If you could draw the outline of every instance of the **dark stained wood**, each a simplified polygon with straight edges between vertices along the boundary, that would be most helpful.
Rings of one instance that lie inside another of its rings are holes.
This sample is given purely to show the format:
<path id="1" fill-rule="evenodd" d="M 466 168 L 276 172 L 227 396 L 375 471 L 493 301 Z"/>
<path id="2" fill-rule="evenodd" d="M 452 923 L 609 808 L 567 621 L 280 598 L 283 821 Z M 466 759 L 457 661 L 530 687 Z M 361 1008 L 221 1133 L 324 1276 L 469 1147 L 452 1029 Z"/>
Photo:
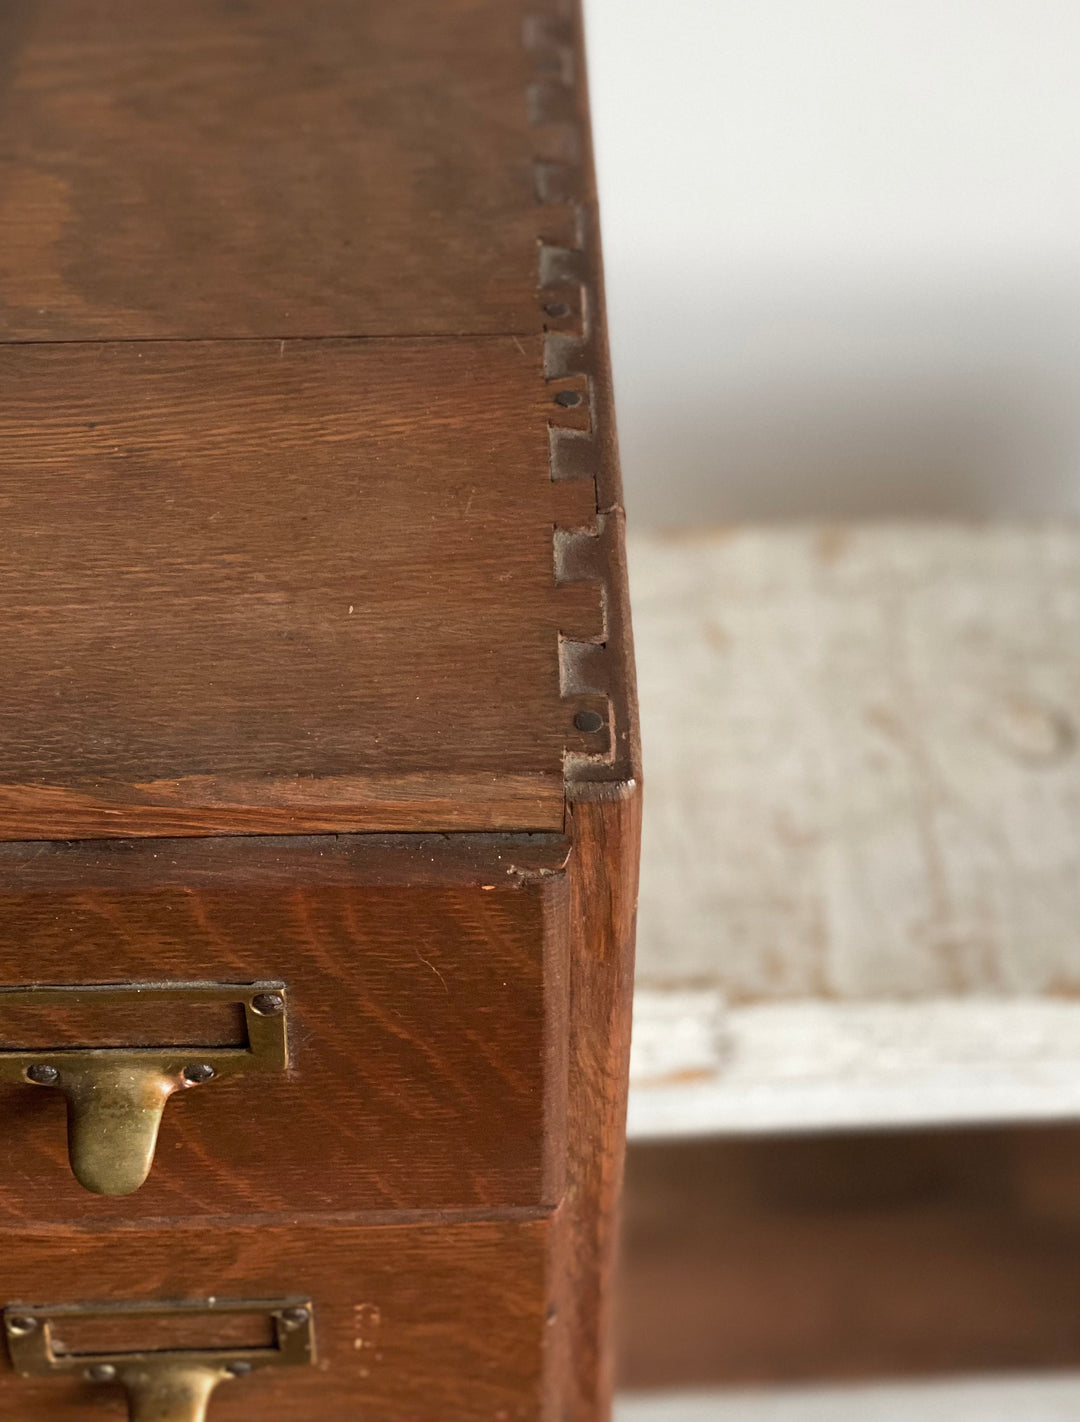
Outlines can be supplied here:
<path id="1" fill-rule="evenodd" d="M 555 1292 L 559 1321 L 557 1337 L 563 1391 L 558 1415 L 572 1422 L 590 1422 L 609 1416 L 613 1376 L 613 1279 L 623 1165 L 632 997 L 641 806 L 640 784 L 577 786 L 569 818 L 575 845 L 571 869 L 572 954 L 570 972 L 572 1004 L 568 1114 L 567 1191 L 557 1227 Z"/>
<path id="2" fill-rule="evenodd" d="M 535 71 L 520 39 L 530 0 L 401 0 L 394 4 L 323 0 L 314 8 L 286 0 L 196 0 L 151 8 L 135 0 L 9 0 L 0 11 L 0 340 L 57 340 L 538 332 L 543 318 L 535 299 L 538 216 L 526 91 Z"/>
<path id="3" fill-rule="evenodd" d="M 36 783 L 0 784 L 0 839 L 101 838 L 131 836 L 336 833 L 390 831 L 557 829 L 564 825 L 563 781 L 553 775 L 418 772 L 404 775 L 263 777 L 251 779 L 194 776 L 138 783 L 96 780 L 80 782 L 77 788 Z"/>
<path id="4" fill-rule="evenodd" d="M 165 1047 L 180 1044 L 193 1047 L 247 1047 L 248 1037 L 242 1001 L 226 1002 L 175 1001 L 163 1012 L 160 1002 L 148 1002 L 134 994 L 116 1002 L 40 1003 L 31 996 L 0 995 L 0 1050 L 40 1051 L 44 1048 L 98 1048 Z"/>
<path id="5" fill-rule="evenodd" d="M 50 1345 L 55 1354 L 82 1354 L 100 1352 L 170 1351 L 182 1349 L 262 1348 L 275 1346 L 275 1330 L 272 1318 L 264 1313 L 217 1314 L 196 1312 L 188 1313 L 130 1315 L 65 1315 L 61 1324 L 51 1329 Z"/>
<path id="6" fill-rule="evenodd" d="M 226 889 L 234 884 L 253 889 L 279 887 L 283 882 L 312 887 L 484 886 L 505 883 L 514 885 L 564 870 L 571 852 L 571 841 L 561 834 L 454 834 L 418 835 L 358 835 L 272 836 L 246 839 L 218 838 L 141 841 L 104 840 L 92 843 L 64 842 L 25 844 L 0 843 L 0 892 L 41 896 L 82 891 L 89 883 L 114 891 L 148 891 L 158 889 Z"/>
<path id="7" fill-rule="evenodd" d="M 394 1225 L 366 1229 L 322 1220 L 219 1227 L 181 1221 L 159 1229 L 125 1227 L 116 1232 L 38 1227 L 0 1235 L 0 1287 L 5 1301 L 47 1304 L 82 1301 L 223 1298 L 254 1300 L 309 1293 L 313 1300 L 318 1364 L 310 1369 L 270 1369 L 218 1388 L 209 1405 L 213 1422 L 369 1422 L 531 1422 L 559 1416 L 548 1401 L 550 1361 L 544 1359 L 548 1221 L 536 1220 Z M 80 1380 L 18 1379 L 0 1359 L 0 1422 L 47 1418 L 54 1422 L 110 1422 L 125 1415 L 121 1390 Z"/>
<path id="8" fill-rule="evenodd" d="M 48 1090 L 9 1088 L 0 1102 L 0 1302 L 314 1293 L 321 1363 L 305 1377 L 268 1373 L 213 1399 L 211 1417 L 602 1420 L 610 1402 L 610 1291 L 625 1109 L 640 781 L 619 484 L 579 8 L 574 0 L 199 0 L 164 8 L 126 0 L 12 0 L 0 12 L 0 834 L 0 982 L 285 979 L 291 1000 L 291 1074 L 210 1083 L 168 1104 L 156 1166 L 143 1190 L 118 1202 L 82 1193 L 63 1165 L 62 1102 Z M 121 1416 L 121 1401 L 43 1382 L 0 1387 L 0 1418 Z"/>
<path id="9" fill-rule="evenodd" d="M 0 1217 L 113 1223 L 174 1215 L 204 1218 L 305 1209 L 346 1211 L 530 1205 L 557 1201 L 563 1176 L 567 1020 L 565 843 L 559 840 L 383 841 L 362 838 L 298 841 L 273 839 L 6 846 L 0 852 L 0 983 L 284 980 L 289 989 L 291 1070 L 286 1074 L 239 1076 L 182 1093 L 167 1104 L 151 1178 L 134 1196 L 108 1199 L 89 1195 L 74 1181 L 68 1166 L 61 1093 L 17 1084 L 0 1084 Z M 70 1040 L 71 1028 L 58 1027 L 56 1046 Z M 25 1014 L 12 1025 L 25 1040 Z M 145 1010 L 133 1026 L 145 1036 Z M 192 1032 L 190 1012 L 176 1025 Z"/>
<path id="10" fill-rule="evenodd" d="M 333 829 L 561 828 L 563 750 L 602 750 L 607 733 L 581 734 L 560 688 L 558 635 L 595 636 L 604 628 L 598 581 L 555 586 L 552 555 L 553 486 L 547 467 L 549 396 L 539 378 L 539 343 L 484 341 L 65 345 L 0 348 L 0 637 L 5 652 L 0 682 L 0 834 L 8 838 Z"/>
<path id="11" fill-rule="evenodd" d="M 588 107 L 581 5 L 545 5 L 531 39 L 541 82 L 532 96 L 543 187 L 551 185 L 553 210 L 564 193 L 571 194 L 578 235 L 572 250 L 553 263 L 557 280 L 549 295 L 570 305 L 567 327 L 582 339 L 568 347 L 548 338 L 545 366 L 579 371 L 588 378 L 589 441 L 563 442 L 553 435 L 552 475 L 561 479 L 585 467 L 595 491 L 597 515 L 590 552 L 582 561 L 602 570 L 605 599 L 605 637 L 602 652 L 586 651 L 575 690 L 600 690 L 607 696 L 613 738 L 606 760 L 573 753 L 567 759 L 567 831 L 575 844 L 571 862 L 570 1069 L 567 1103 L 567 1189 L 556 1227 L 553 1284 L 557 1315 L 552 1331 L 560 1388 L 555 1414 L 572 1422 L 601 1422 L 610 1415 L 613 1374 L 613 1288 L 623 1164 L 642 798 L 641 764 L 623 528 L 622 495 L 604 307 L 603 276 Z M 572 267 L 578 279 L 560 285 L 559 268 Z"/>
<path id="12" fill-rule="evenodd" d="M 1074 1367 L 1080 1311 L 1080 1131 L 1070 1125 L 634 1145 L 629 1152 L 619 1308 L 620 1385 L 633 1389 Z"/>

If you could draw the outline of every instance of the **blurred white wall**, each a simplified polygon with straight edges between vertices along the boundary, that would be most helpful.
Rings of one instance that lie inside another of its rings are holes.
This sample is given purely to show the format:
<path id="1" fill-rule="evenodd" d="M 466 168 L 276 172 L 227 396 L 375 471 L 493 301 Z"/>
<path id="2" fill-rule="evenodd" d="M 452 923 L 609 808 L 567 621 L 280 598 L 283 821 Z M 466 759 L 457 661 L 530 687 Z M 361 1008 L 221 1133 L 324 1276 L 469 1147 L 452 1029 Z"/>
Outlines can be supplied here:
<path id="1" fill-rule="evenodd" d="M 1080 4 L 1073 0 L 608 0 L 586 0 L 592 93 L 620 430 L 629 509 L 638 525 L 799 516 L 1050 514 L 1077 510 L 1080 457 Z"/>

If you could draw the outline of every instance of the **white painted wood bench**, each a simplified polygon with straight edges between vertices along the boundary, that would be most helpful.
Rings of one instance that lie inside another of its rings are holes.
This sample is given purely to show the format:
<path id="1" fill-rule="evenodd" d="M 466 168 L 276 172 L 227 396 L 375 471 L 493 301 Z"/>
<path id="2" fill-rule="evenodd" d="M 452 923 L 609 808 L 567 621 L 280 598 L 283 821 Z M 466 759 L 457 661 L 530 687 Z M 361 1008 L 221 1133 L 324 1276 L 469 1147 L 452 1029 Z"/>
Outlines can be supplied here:
<path id="1" fill-rule="evenodd" d="M 633 538 L 630 553 L 646 773 L 646 810 L 630 1116 L 631 1136 L 1046 1119 L 1080 1116 L 1078 925 L 1080 921 L 1077 724 L 1080 547 L 1075 526 L 1055 522 L 749 527 Z"/>

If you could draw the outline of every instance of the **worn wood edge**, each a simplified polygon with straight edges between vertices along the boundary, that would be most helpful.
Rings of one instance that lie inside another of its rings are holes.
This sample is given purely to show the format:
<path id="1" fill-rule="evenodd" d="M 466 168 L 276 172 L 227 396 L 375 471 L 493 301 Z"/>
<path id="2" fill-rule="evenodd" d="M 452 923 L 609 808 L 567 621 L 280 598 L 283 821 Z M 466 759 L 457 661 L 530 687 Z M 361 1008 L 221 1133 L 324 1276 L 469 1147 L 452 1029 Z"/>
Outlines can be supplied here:
<path id="1" fill-rule="evenodd" d="M 646 984 L 636 987 L 628 1130 L 631 1139 L 651 1140 L 720 1135 L 1052 1122 L 1080 1119 L 1080 1078 L 1074 1045 L 1080 1038 L 1080 1002 L 1074 998 L 977 996 L 855 1002 L 796 1000 L 727 1006 L 719 989 L 702 984 Z"/>
<path id="2" fill-rule="evenodd" d="M 0 840 L 31 840 L 262 834 L 529 831 L 561 830 L 563 826 L 563 786 L 559 776 L 540 774 L 432 774 L 418 773 L 382 776 L 225 778 L 196 775 L 140 783 L 92 782 L 81 785 L 0 784 Z"/>
<path id="3" fill-rule="evenodd" d="M 562 876 L 570 853 L 570 841 L 562 835 L 380 835 L 340 835 L 102 839 L 0 843 L 0 892 L 55 894 L 64 891 L 118 887 L 128 891 L 176 887 L 193 890 L 240 885 L 248 888 L 312 884 L 332 886 L 521 886 Z"/>
<path id="4" fill-rule="evenodd" d="M 571 936 L 571 896 L 568 873 L 546 875 L 542 892 L 543 936 L 543 1094 L 543 1129 L 541 1179 L 541 1200 L 555 1206 L 562 1200 L 566 1192 L 567 1163 L 571 983 L 570 974 Z"/>
<path id="5" fill-rule="evenodd" d="M 143 1234 L 166 1226 L 172 1235 L 221 1233 L 226 1236 L 239 1229 L 280 1228 L 296 1225 L 298 1218 L 297 1212 L 258 1212 L 200 1217 L 190 1215 L 145 1217 L 132 1220 L 97 1220 L 87 1217 L 77 1220 L 52 1221 L 36 1219 L 11 1220 L 0 1224 L 0 1248 L 5 1237 L 33 1238 L 48 1241 Z M 515 1225 L 546 1224 L 555 1219 L 558 1211 L 549 1205 L 482 1207 L 463 1209 L 327 1211 L 302 1212 L 304 1226 L 329 1228 L 342 1227 L 406 1231 L 422 1229 L 439 1230 L 460 1226 Z"/>
<path id="6" fill-rule="evenodd" d="M 640 784 L 636 783 L 571 785 L 569 811 L 574 846 L 570 861 L 571 925 L 567 1190 L 552 1233 L 551 1354 L 558 1362 L 551 1370 L 550 1414 L 567 1422 L 601 1422 L 610 1415 L 613 1377 L 613 1287 L 624 1154 L 641 808 Z"/>
<path id="7" fill-rule="evenodd" d="M 585 60 L 583 20 L 579 0 L 554 0 L 525 19 L 524 42 L 533 62 L 534 78 L 526 98 L 536 143 L 535 189 L 542 216 L 538 242 L 538 298 L 544 318 L 543 363 L 552 402 L 549 432 L 552 480 L 556 487 L 587 484 L 590 522 L 580 523 L 583 498 L 557 500 L 554 533 L 555 580 L 558 587 L 591 582 L 598 588 L 601 626 L 587 635 L 571 623 L 559 627 L 561 689 L 571 711 L 564 763 L 567 780 L 625 780 L 638 774 L 639 754 L 623 532 L 623 515 L 611 375 L 605 323 L 602 262 Z"/>

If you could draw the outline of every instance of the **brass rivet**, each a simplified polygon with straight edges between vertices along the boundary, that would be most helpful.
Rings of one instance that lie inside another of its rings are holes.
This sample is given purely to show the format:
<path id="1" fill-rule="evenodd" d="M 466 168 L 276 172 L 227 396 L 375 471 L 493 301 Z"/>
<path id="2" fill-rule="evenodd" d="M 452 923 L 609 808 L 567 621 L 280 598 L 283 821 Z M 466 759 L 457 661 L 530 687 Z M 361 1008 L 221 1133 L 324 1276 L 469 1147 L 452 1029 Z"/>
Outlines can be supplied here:
<path id="1" fill-rule="evenodd" d="M 257 993 L 251 1000 L 251 1009 L 259 1015 L 272 1016 L 282 1014 L 285 1006 L 284 999 L 281 994 L 271 992 Z"/>
<path id="2" fill-rule="evenodd" d="M 94 1364 L 86 1369 L 85 1376 L 94 1381 L 109 1381 L 115 1379 L 117 1375 L 117 1368 L 110 1364 Z"/>
<path id="3" fill-rule="evenodd" d="M 292 1329 L 300 1327 L 307 1322 L 309 1315 L 307 1308 L 293 1307 L 282 1310 L 280 1317 L 285 1326 Z"/>
<path id="4" fill-rule="evenodd" d="M 575 729 L 585 733 L 596 733 L 604 726 L 604 720 L 597 712 L 590 710 L 584 710 L 576 713 L 573 719 Z"/>
<path id="5" fill-rule="evenodd" d="M 182 1074 L 186 1081 L 193 1084 L 199 1084 L 207 1081 L 214 1077 L 215 1071 L 213 1067 L 206 1063 L 195 1063 L 185 1067 Z"/>
<path id="6" fill-rule="evenodd" d="M 569 390 L 565 390 L 557 393 L 555 397 L 555 403 L 560 406 L 566 408 L 571 408 L 579 405 L 582 401 L 582 396 L 579 391 Z"/>
<path id="7" fill-rule="evenodd" d="M 17 1316 L 8 1318 L 7 1323 L 8 1330 L 17 1335 L 23 1335 L 28 1334 L 36 1330 L 38 1326 L 38 1319 L 28 1316 Z"/>
<path id="8" fill-rule="evenodd" d="M 48 1064 L 33 1064 L 26 1071 L 27 1078 L 37 1084 L 48 1085 L 55 1084 L 59 1078 L 59 1070 L 53 1066 Z"/>

